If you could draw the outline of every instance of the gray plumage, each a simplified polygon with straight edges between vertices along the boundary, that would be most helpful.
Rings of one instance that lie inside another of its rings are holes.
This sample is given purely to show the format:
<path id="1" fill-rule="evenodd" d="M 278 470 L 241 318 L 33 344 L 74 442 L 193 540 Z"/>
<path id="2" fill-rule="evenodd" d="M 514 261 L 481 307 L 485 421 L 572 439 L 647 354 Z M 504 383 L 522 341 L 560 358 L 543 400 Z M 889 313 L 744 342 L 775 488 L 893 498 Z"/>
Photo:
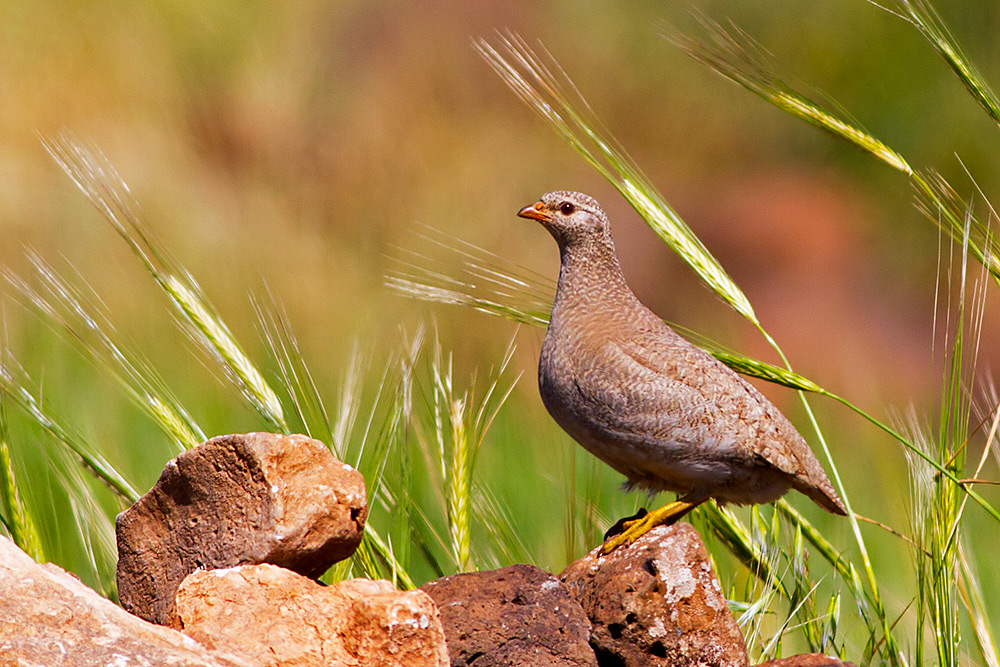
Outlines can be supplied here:
<path id="1" fill-rule="evenodd" d="M 550 192 L 518 215 L 540 221 L 560 244 L 561 265 L 555 302 L 539 360 L 539 384 L 542 401 L 556 422 L 589 451 L 627 477 L 629 486 L 678 492 L 687 501 L 696 503 L 709 498 L 739 504 L 772 502 L 794 487 L 831 513 L 845 514 L 844 507 L 807 443 L 786 418 L 756 388 L 706 352 L 682 338 L 636 298 L 624 280 L 610 233 L 607 217 L 592 197 L 576 192 Z"/>

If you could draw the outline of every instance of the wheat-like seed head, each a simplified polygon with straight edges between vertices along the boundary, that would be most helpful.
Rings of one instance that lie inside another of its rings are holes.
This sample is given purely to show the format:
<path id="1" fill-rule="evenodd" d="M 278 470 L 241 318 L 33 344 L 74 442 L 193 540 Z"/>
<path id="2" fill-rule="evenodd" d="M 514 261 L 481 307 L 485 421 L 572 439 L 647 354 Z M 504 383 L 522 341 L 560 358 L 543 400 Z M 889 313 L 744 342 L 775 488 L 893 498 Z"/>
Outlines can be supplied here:
<path id="1" fill-rule="evenodd" d="M 478 52 L 516 94 L 537 112 L 621 193 L 646 222 L 719 296 L 750 321 L 759 324 L 751 304 L 741 290 L 680 217 L 670 206 L 620 144 L 609 135 L 575 85 L 549 53 L 538 55 L 522 38 L 512 34 L 498 37 L 499 49 L 481 38 L 474 45 Z"/>
<path id="2" fill-rule="evenodd" d="M 171 273 L 163 277 L 162 286 L 190 324 L 189 333 L 205 348 L 214 354 L 221 363 L 224 370 L 232 376 L 246 396 L 263 416 L 284 432 L 288 431 L 281 402 L 251 359 L 245 354 L 224 322 L 214 315 L 197 290 Z"/>

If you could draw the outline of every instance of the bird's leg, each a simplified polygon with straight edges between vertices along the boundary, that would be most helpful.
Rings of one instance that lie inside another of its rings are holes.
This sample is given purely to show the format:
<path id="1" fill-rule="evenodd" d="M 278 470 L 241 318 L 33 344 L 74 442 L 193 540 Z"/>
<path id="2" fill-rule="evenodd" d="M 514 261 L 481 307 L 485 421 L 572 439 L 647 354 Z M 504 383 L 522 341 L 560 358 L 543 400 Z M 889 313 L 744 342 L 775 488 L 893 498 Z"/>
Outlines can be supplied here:
<path id="1" fill-rule="evenodd" d="M 603 554 L 608 554 L 620 546 L 631 544 L 654 528 L 661 525 L 668 525 L 673 523 L 702 503 L 704 498 L 693 502 L 682 499 L 668 504 L 645 515 L 640 518 L 624 523 L 625 530 L 604 542 L 602 548 Z"/>
<path id="2" fill-rule="evenodd" d="M 604 533 L 604 540 L 606 541 L 615 536 L 621 533 L 629 526 L 635 523 L 649 513 L 645 508 L 640 508 L 636 513 L 630 516 L 621 518 Z"/>

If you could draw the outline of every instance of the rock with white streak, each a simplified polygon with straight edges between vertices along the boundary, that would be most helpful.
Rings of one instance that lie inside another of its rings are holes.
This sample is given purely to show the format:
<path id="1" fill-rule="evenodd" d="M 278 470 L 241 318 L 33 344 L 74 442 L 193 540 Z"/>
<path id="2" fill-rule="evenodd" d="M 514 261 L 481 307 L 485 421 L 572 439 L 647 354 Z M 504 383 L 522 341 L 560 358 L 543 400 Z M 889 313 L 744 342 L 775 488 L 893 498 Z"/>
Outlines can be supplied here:
<path id="1" fill-rule="evenodd" d="M 621 547 L 604 556 L 599 547 L 583 558 L 569 565 L 560 577 L 573 596 L 578 600 L 592 623 L 591 643 L 600 664 L 613 664 L 625 667 L 653 666 L 692 667 L 746 667 L 748 660 L 744 639 L 726 602 L 704 546 L 696 530 L 685 522 L 666 527 L 658 527 L 627 547 Z"/>

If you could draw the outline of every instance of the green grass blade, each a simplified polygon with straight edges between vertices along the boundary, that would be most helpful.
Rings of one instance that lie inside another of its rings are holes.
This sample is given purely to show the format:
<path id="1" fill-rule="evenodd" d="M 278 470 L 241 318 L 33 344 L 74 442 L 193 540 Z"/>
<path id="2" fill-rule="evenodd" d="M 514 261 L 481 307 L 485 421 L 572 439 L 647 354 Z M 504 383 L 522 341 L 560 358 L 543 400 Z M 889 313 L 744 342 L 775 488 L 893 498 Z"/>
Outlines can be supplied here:
<path id="1" fill-rule="evenodd" d="M 427 301 L 461 305 L 518 322 L 535 326 L 546 326 L 555 288 L 554 282 L 507 259 L 460 239 L 448 237 L 442 232 L 429 227 L 414 236 L 406 247 L 398 247 L 390 259 L 395 266 L 386 276 L 385 281 L 388 287 L 402 295 Z M 458 266 L 452 270 L 440 268 L 442 261 L 448 266 L 457 262 Z"/>
<path id="2" fill-rule="evenodd" d="M 37 562 L 41 563 L 46 562 L 45 554 L 37 527 L 31 513 L 20 492 L 8 441 L 8 432 L 5 406 L 0 398 L 0 509 L 5 509 L 9 517 L 5 523 L 15 544 Z"/>
<path id="3" fill-rule="evenodd" d="M 917 195 L 917 207 L 924 215 L 928 219 L 958 243 L 989 271 L 994 280 L 1000 283 L 1000 252 L 997 247 L 994 234 L 988 222 L 982 221 L 975 213 L 971 204 L 962 199 L 941 175 L 930 170 L 914 174 L 913 182 Z"/>
<path id="4" fill-rule="evenodd" d="M 790 594 L 774 570 L 772 562 L 765 555 L 758 544 L 754 542 L 748 530 L 728 508 L 721 507 L 713 501 L 700 506 L 699 514 L 706 522 L 712 532 L 741 563 L 761 582 L 775 587 L 786 600 Z"/>
<path id="5" fill-rule="evenodd" d="M 962 603 L 965 608 L 976 637 L 977 645 L 984 662 L 989 667 L 1000 667 L 1000 650 L 993 632 L 980 583 L 968 560 L 965 548 L 959 544 L 958 555 L 961 571 L 957 584 Z"/>
<path id="6" fill-rule="evenodd" d="M 903 156 L 863 129 L 856 123 L 842 118 L 792 89 L 778 76 L 764 51 L 748 36 L 737 28 L 728 31 L 708 20 L 702 21 L 707 37 L 698 39 L 681 35 L 670 36 L 671 40 L 690 56 L 786 112 L 837 137 L 845 140 L 911 178 L 919 197 L 919 206 L 929 218 L 956 239 L 961 239 L 968 207 L 964 206 L 946 181 L 933 171 L 922 173 L 910 166 Z M 994 277 L 1000 281 L 1000 261 L 988 226 L 973 216 L 969 248 L 980 262 L 989 268 Z M 934 11 L 925 2 L 912 3 L 916 15 Z"/>
<path id="7" fill-rule="evenodd" d="M 868 585 L 869 594 L 868 599 L 882 629 L 882 639 L 889 661 L 896 667 L 905 665 L 906 661 L 901 648 L 893 633 L 892 625 L 887 615 L 881 595 L 877 577 L 858 521 L 852 507 L 850 498 L 841 479 L 839 470 L 834 461 L 825 438 L 820 429 L 814 413 L 804 394 L 800 392 L 800 398 L 828 463 L 830 477 L 835 489 L 837 489 L 847 512 L 847 516 L 861 559 Z"/>
<path id="8" fill-rule="evenodd" d="M 49 453 L 46 462 L 52 470 L 53 479 L 57 479 L 66 496 L 67 505 L 63 508 L 73 519 L 70 523 L 76 541 L 81 548 L 88 572 L 84 577 L 106 597 L 113 598 L 115 593 L 115 572 L 117 561 L 117 548 L 114 523 L 108 515 L 106 507 L 100 502 L 95 484 L 87 477 L 70 452 L 64 447 Z M 60 534 L 55 540 L 62 541 L 68 537 Z"/>
<path id="9" fill-rule="evenodd" d="M 258 413 L 276 430 L 285 434 L 290 433 L 281 403 L 276 394 L 252 360 L 243 350 L 225 323 L 211 306 L 199 287 L 190 277 L 180 278 L 174 274 L 163 277 L 161 285 L 183 318 L 185 329 L 194 342 L 216 359 L 226 375 Z"/>
<path id="10" fill-rule="evenodd" d="M 899 11 L 889 11 L 907 21 L 918 30 L 938 53 L 973 98 L 995 123 L 1000 124 L 1000 101 L 987 82 L 965 55 L 958 41 L 944 22 L 932 4 L 926 0 L 899 0 Z"/>
<path id="11" fill-rule="evenodd" d="M 391 580 L 402 585 L 403 590 L 411 590 L 417 587 L 415 583 L 406 570 L 396 559 L 391 548 L 385 539 L 381 537 L 380 533 L 366 525 L 365 533 L 362 544 L 365 548 L 362 554 L 369 553 L 376 556 L 387 564 Z M 379 579 L 382 575 L 382 571 L 370 563 L 372 559 L 368 557 L 369 564 L 365 569 L 369 577 Z"/>
<path id="12" fill-rule="evenodd" d="M 735 371 L 746 376 L 760 379 L 775 384 L 811 393 L 828 394 L 826 390 L 811 380 L 793 371 L 748 357 L 719 349 L 707 349 L 714 357 Z"/>
<path id="13" fill-rule="evenodd" d="M 451 399 L 447 405 L 450 428 L 450 448 L 451 454 L 447 463 L 447 514 L 454 559 L 458 564 L 459 572 L 469 571 L 471 552 L 471 466 L 471 448 L 466 420 L 466 398 Z"/>
<path id="14" fill-rule="evenodd" d="M 959 488 L 981 507 L 996 521 L 1000 522 L 1000 512 L 976 491 L 971 484 L 966 483 L 950 470 L 924 451 L 910 439 L 841 397 L 831 394 L 826 394 L 852 410 L 905 446 L 907 450 L 929 465 Z"/>
<path id="15" fill-rule="evenodd" d="M 134 504 L 141 496 L 124 478 L 119 472 L 79 436 L 73 434 L 45 409 L 41 401 L 27 387 L 27 376 L 22 371 L 16 374 L 24 378 L 23 382 L 17 379 L 13 368 L 9 365 L 0 364 L 0 388 L 21 410 L 44 430 L 69 449 L 77 458 L 81 465 L 109 487 L 129 505 Z"/>
<path id="16" fill-rule="evenodd" d="M 698 39 L 683 35 L 669 35 L 668 39 L 695 60 L 702 63 L 786 112 L 839 138 L 843 139 L 907 175 L 914 171 L 901 155 L 854 123 L 845 121 L 787 85 L 776 73 L 764 50 L 745 33 L 734 26 L 730 32 L 709 19 L 702 19 L 702 26 L 706 37 Z"/>
<path id="17" fill-rule="evenodd" d="M 295 413 L 304 432 L 317 439 L 327 443 L 333 443 L 333 431 L 328 412 L 318 387 L 302 354 L 288 317 L 273 295 L 269 295 L 267 304 L 260 299 L 252 299 L 259 324 L 272 357 L 278 366 L 283 386 L 289 394 Z"/>
<path id="18" fill-rule="evenodd" d="M 182 269 L 154 241 L 141 222 L 138 206 L 127 187 L 108 160 L 98 150 L 84 145 L 68 132 L 54 138 L 43 139 L 43 143 L 53 158 L 102 214 L 133 252 L 169 299 L 179 317 L 185 331 L 197 345 L 216 361 L 227 377 L 272 428 L 282 433 L 289 433 L 280 401 L 257 367 L 245 352 L 192 276 Z"/>
<path id="19" fill-rule="evenodd" d="M 39 283 L 38 287 L 33 287 L 25 280 L 9 272 L 4 272 L 4 277 L 24 306 L 37 313 L 40 318 L 91 361 L 107 370 L 120 385 L 132 403 L 148 416 L 174 444 L 178 452 L 191 448 L 206 440 L 204 433 L 176 398 L 163 379 L 140 354 L 117 340 L 115 328 L 101 308 L 100 300 L 84 281 L 81 286 L 74 285 L 36 254 L 29 252 L 29 259 Z"/>
<path id="20" fill-rule="evenodd" d="M 548 315 L 545 311 L 530 311 L 518 306 L 512 306 L 496 301 L 469 294 L 465 292 L 427 283 L 423 278 L 402 274 L 393 274 L 386 277 L 386 286 L 402 295 L 424 301 L 465 306 L 484 313 L 498 316 L 518 323 L 543 327 L 547 325 Z"/>
<path id="21" fill-rule="evenodd" d="M 491 490 L 476 482 L 472 496 L 474 515 L 478 523 L 485 528 L 491 538 L 491 547 L 499 551 L 498 557 L 493 564 L 495 568 L 508 563 L 537 563 L 537 559 L 522 538 L 508 508 L 495 495 Z"/>
<path id="22" fill-rule="evenodd" d="M 577 88 L 547 51 L 540 55 L 534 51 L 516 34 L 496 38 L 497 47 L 482 39 L 475 42 L 474 47 L 500 77 L 517 95 L 537 112 L 576 150 L 623 195 L 652 229 L 724 300 L 743 316 L 756 323 L 757 319 L 750 302 L 739 288 L 616 140 L 603 130 L 598 119 Z"/>

